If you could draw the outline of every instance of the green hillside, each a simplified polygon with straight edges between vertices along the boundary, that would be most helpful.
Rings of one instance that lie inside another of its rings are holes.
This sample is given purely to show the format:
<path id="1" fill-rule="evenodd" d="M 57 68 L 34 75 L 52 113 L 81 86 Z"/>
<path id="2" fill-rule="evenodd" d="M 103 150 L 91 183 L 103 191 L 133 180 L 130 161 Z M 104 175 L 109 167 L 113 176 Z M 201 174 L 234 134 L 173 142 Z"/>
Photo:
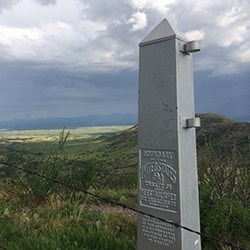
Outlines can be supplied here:
<path id="1" fill-rule="evenodd" d="M 198 148 L 203 147 L 206 143 L 211 142 L 216 148 L 222 152 L 227 155 L 232 153 L 232 151 L 236 148 L 249 159 L 249 150 L 250 128 L 250 122 L 235 122 L 224 117 L 219 115 L 213 114 L 202 114 L 197 116 L 201 118 L 201 127 L 197 129 L 197 142 Z"/>
<path id="2" fill-rule="evenodd" d="M 213 114 L 203 114 L 197 115 L 201 120 L 201 127 L 196 130 L 197 147 L 198 153 L 208 144 L 212 144 L 215 149 L 226 156 L 231 155 L 234 150 L 239 150 L 243 154 L 245 158 L 249 160 L 250 154 L 249 155 L 250 123 L 246 122 L 235 122 L 219 115 Z M 103 160 L 108 159 L 112 159 L 119 162 L 121 166 L 125 166 L 133 164 L 137 165 L 137 133 L 138 127 L 135 126 L 111 137 L 101 137 L 99 143 L 91 146 L 90 149 L 85 152 L 84 156 L 95 156 L 96 152 L 103 152 L 98 157 Z"/>
<path id="3" fill-rule="evenodd" d="M 201 120 L 201 128 L 197 128 L 197 144 L 198 166 L 202 165 L 205 157 L 207 157 L 207 164 L 215 158 L 222 160 L 224 159 L 225 164 L 231 161 L 240 154 L 244 161 L 244 165 L 249 166 L 250 160 L 249 144 L 250 130 L 250 123 L 244 122 L 235 122 L 216 114 L 204 114 L 199 116 Z M 104 136 L 100 137 L 98 143 L 88 144 L 86 151 L 82 152 L 81 157 L 92 158 L 97 158 L 101 166 L 100 171 L 104 172 L 103 176 L 104 180 L 108 173 L 112 180 L 111 184 L 115 187 L 115 183 L 131 182 L 131 176 L 134 176 L 134 185 L 136 185 L 136 177 L 138 161 L 137 133 L 138 127 L 134 126 L 113 136 Z M 211 156 L 205 156 L 209 150 Z M 211 155 L 212 150 L 213 152 L 213 157 Z"/>
<path id="4" fill-rule="evenodd" d="M 113 127 L 65 131 L 61 131 L 58 139 L 58 131 L 41 131 L 19 132 L 16 136 L 14 131 L 0 137 L 0 243 L 8 249 L 43 250 L 66 249 L 106 250 L 115 249 L 136 249 L 136 224 L 137 214 L 127 209 L 122 209 L 77 191 L 13 168 L 17 166 L 42 175 L 102 196 L 133 207 L 137 207 L 137 173 L 138 157 L 137 136 L 138 126 L 118 128 Z M 250 188 L 249 147 L 250 123 L 235 122 L 221 116 L 213 114 L 199 115 L 202 125 L 197 131 L 200 212 L 201 230 L 205 234 L 238 244 L 243 247 L 249 246 L 250 216 Z M 217 250 L 232 249 L 204 238 L 202 242 L 204 250 Z"/>

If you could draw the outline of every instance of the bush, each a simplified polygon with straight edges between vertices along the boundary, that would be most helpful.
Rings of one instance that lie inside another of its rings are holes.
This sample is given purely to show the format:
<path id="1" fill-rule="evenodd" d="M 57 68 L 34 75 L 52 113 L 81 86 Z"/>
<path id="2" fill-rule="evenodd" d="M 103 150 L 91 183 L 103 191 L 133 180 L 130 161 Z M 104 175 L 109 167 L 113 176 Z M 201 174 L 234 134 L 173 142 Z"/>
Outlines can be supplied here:
<path id="1" fill-rule="evenodd" d="M 95 178 L 96 173 L 95 162 L 94 160 L 70 160 L 68 156 L 64 156 L 63 151 L 65 144 L 70 134 L 69 131 L 65 134 L 64 129 L 59 136 L 59 140 L 57 149 L 50 153 L 49 157 L 43 158 L 39 158 L 25 151 L 22 156 L 22 161 L 13 161 L 13 159 L 9 157 L 5 157 L 5 168 L 10 169 L 11 171 L 11 176 L 10 183 L 4 186 L 6 190 L 24 200 L 33 202 L 39 204 L 48 201 L 52 195 L 57 195 L 62 196 L 69 193 L 74 197 L 77 190 L 75 189 L 70 189 L 53 181 L 55 180 L 80 189 L 86 191 L 92 184 Z M 26 170 L 25 172 L 18 167 Z M 42 178 L 43 175 L 46 178 Z"/>
<path id="2" fill-rule="evenodd" d="M 200 195 L 201 231 L 206 234 L 228 241 L 235 242 L 233 243 L 242 247 L 247 247 L 250 243 L 249 239 L 247 235 L 250 230 L 250 220 L 249 199 L 250 189 L 249 191 L 250 175 L 250 170 L 242 155 L 235 149 L 230 157 L 226 157 L 217 150 L 215 150 L 212 144 L 208 143 L 200 152 L 198 160 L 199 170 L 199 191 Z M 204 249 L 223 249 L 222 246 L 214 242 L 204 239 Z"/>

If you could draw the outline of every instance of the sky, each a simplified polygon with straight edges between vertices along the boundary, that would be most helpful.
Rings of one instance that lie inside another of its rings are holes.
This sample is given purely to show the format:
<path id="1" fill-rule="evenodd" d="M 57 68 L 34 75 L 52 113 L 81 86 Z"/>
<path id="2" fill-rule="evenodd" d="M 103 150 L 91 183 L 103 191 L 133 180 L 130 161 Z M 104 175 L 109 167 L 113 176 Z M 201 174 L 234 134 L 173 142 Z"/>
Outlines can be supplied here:
<path id="1" fill-rule="evenodd" d="M 194 69 L 195 99 L 195 107 L 196 113 L 216 113 L 240 121 L 250 121 L 250 0 L 244 0 L 124 0 L 0 0 L 0 120 L 19 118 L 72 117 L 99 114 L 122 113 L 136 114 L 138 107 L 138 59 L 139 51 L 138 44 L 163 18 L 167 18 L 172 24 L 179 31 L 189 40 L 200 40 L 202 51 L 193 55 Z"/>

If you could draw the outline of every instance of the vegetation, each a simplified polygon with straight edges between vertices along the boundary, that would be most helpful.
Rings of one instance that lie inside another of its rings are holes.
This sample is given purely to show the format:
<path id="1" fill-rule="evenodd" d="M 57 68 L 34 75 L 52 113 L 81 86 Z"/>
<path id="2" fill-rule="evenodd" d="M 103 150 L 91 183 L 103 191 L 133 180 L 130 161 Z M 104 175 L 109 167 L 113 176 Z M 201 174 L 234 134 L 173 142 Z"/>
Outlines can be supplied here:
<path id="1" fill-rule="evenodd" d="M 137 207 L 137 126 L 131 128 L 125 127 L 114 127 L 73 130 L 69 132 L 64 131 L 41 131 L 17 132 L 11 131 L 3 133 L 0 139 L 1 146 L 0 153 L 0 250 L 3 245 L 8 249 L 103 249 L 136 249 L 136 214 L 131 211 L 122 209 L 111 205 L 98 199 L 30 174 L 14 167 L 19 167 L 37 174 L 46 176 L 93 193 L 100 194 L 108 198 L 133 207 Z M 201 116 L 202 126 L 197 132 L 198 161 L 201 223 L 201 229 L 203 233 L 232 242 L 246 248 L 250 245 L 249 237 L 250 225 L 250 189 L 249 143 L 250 127 L 249 123 L 237 123 L 217 115 L 207 114 Z M 202 239 L 204 250 L 221 249 L 231 249 L 207 239 Z M 55 139 L 56 133 L 60 138 Z"/>
<path id="2" fill-rule="evenodd" d="M 199 152 L 198 162 L 199 168 L 199 183 L 201 228 L 203 233 L 228 241 L 233 242 L 242 247 L 249 247 L 250 243 L 249 239 L 250 223 L 250 169 L 248 164 L 242 154 L 236 148 L 231 155 L 226 156 L 219 151 L 215 150 L 215 148 L 211 143 L 207 143 Z M 209 241 L 207 239 L 203 239 L 204 249 L 225 249 L 222 244 L 218 246 L 215 242 Z"/>

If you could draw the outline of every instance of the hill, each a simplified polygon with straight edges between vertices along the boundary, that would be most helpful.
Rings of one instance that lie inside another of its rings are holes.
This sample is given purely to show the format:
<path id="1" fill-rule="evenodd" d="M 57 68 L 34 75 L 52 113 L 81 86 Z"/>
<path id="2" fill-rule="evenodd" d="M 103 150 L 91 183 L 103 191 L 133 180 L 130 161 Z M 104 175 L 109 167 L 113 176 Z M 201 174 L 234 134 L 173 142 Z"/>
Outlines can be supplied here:
<path id="1" fill-rule="evenodd" d="M 78 164 L 84 159 L 95 159 L 98 163 L 99 172 L 103 180 L 112 188 L 116 186 L 121 186 L 123 181 L 125 184 L 131 181 L 131 185 L 136 185 L 136 180 L 138 160 L 138 155 L 137 136 L 138 126 L 136 125 L 128 129 L 117 133 L 103 133 L 87 139 L 83 138 L 72 139 L 67 142 L 65 150 L 62 154 L 67 154 L 72 160 L 72 164 Z M 201 127 L 196 130 L 198 161 L 204 156 L 204 151 L 209 152 L 213 149 L 214 157 L 219 156 L 220 159 L 230 160 L 235 152 L 239 152 L 244 158 L 244 163 L 249 164 L 250 160 L 249 147 L 250 127 L 250 123 L 244 122 L 235 122 L 219 115 L 213 114 L 200 114 L 201 123 Z M 57 142 L 53 143 L 45 141 L 40 142 L 20 143 L 13 143 L 8 146 L 9 151 L 14 150 L 33 152 L 46 156 L 51 152 L 52 146 L 56 147 Z"/>
<path id="2" fill-rule="evenodd" d="M 92 243 L 99 242 L 100 249 L 112 248 L 117 237 L 132 239 L 131 246 L 128 242 L 117 240 L 123 244 L 115 247 L 122 250 L 122 246 L 128 246 L 128 249 L 135 249 L 136 219 L 122 210 L 123 217 L 116 212 L 117 208 L 93 198 L 61 186 L 56 185 L 52 182 L 45 181 L 33 176 L 10 171 L 5 165 L 23 165 L 50 177 L 82 188 L 89 188 L 93 192 L 114 201 L 136 207 L 137 201 L 137 167 L 138 163 L 137 150 L 137 125 L 121 132 L 111 133 L 99 133 L 93 137 L 69 139 L 60 152 L 48 150 L 51 142 L 44 141 L 26 143 L 18 142 L 6 143 L 6 153 L 2 155 L 4 162 L 0 195 L 0 211 L 1 217 L 0 230 L 1 242 L 10 249 L 25 249 L 57 249 L 61 238 L 64 243 L 71 247 L 73 241 L 77 249 L 83 241 L 82 235 Z M 224 117 L 213 114 L 200 114 L 202 125 L 197 131 L 200 212 L 201 224 L 201 231 L 205 234 L 228 241 L 232 241 L 237 245 L 244 247 L 249 246 L 249 239 L 248 235 L 250 223 L 249 168 L 243 167 L 249 159 L 249 147 L 250 123 L 234 122 Z M 203 249 L 223 249 L 220 246 L 211 241 L 203 239 Z M 51 146 L 58 147 L 58 141 Z M 107 246 L 107 239 L 111 241 Z M 94 246 L 89 249 L 98 249 Z M 235 153 L 240 150 L 241 154 Z M 103 242 L 98 241 L 103 238 Z M 15 243 L 18 247 L 13 247 Z"/>
<path id="3" fill-rule="evenodd" d="M 207 143 L 212 143 L 214 147 L 220 151 L 225 154 L 230 154 L 236 148 L 243 154 L 247 157 L 249 157 L 249 150 L 250 128 L 250 123 L 246 122 L 235 122 L 222 116 L 214 114 L 201 114 L 197 115 L 201 120 L 201 127 L 197 129 L 197 144 L 198 148 L 203 147 Z"/>
<path id="4" fill-rule="evenodd" d="M 244 122 L 235 122 L 222 116 L 215 114 L 200 114 L 196 116 L 201 118 L 201 127 L 196 130 L 196 135 L 198 154 L 209 142 L 213 146 L 215 150 L 226 156 L 228 156 L 232 154 L 234 150 L 239 150 L 241 154 L 245 157 L 248 162 L 250 162 L 249 146 L 250 132 L 250 123 Z M 99 152 L 105 152 L 99 157 L 103 159 L 112 158 L 116 161 L 120 162 L 121 166 L 126 166 L 125 161 L 128 165 L 137 164 L 137 136 L 138 126 L 134 126 L 127 130 L 111 137 L 101 137 L 101 142 L 95 145 L 95 150 Z M 86 154 L 92 155 L 93 149 L 86 151 Z"/>
<path id="5" fill-rule="evenodd" d="M 138 126 L 136 125 L 129 129 L 116 133 L 102 133 L 86 140 L 86 138 L 72 138 L 66 145 L 68 154 L 74 157 L 85 158 L 96 158 L 101 162 L 112 162 L 112 165 L 119 166 L 119 168 L 126 168 L 126 166 L 137 166 L 137 136 Z M 197 148 L 199 152 L 210 143 L 217 152 L 226 156 L 230 156 L 235 149 L 236 149 L 245 157 L 248 162 L 250 161 L 249 147 L 250 127 L 250 123 L 244 122 L 235 122 L 222 116 L 214 114 L 201 114 L 197 115 L 201 120 L 201 127 L 196 130 Z M 36 150 L 46 155 L 51 147 L 52 146 L 45 141 L 29 143 L 24 144 L 20 143 L 12 144 L 12 146 L 19 150 L 25 149 L 29 151 Z M 72 129 L 72 134 L 75 132 Z"/>

